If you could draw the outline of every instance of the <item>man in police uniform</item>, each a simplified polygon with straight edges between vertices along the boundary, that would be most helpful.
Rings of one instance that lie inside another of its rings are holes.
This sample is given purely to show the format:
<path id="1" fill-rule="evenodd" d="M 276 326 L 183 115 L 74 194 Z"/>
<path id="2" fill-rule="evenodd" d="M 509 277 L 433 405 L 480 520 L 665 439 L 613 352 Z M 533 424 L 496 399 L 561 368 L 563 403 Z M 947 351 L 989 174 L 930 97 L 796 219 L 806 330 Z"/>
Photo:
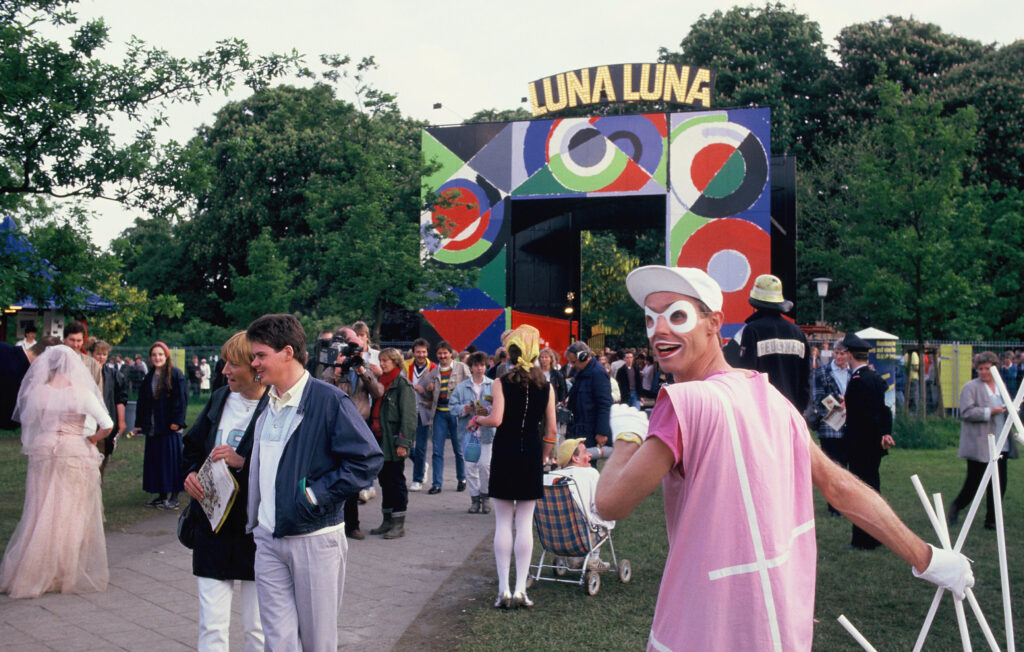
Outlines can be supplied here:
<path id="1" fill-rule="evenodd" d="M 892 436 L 892 412 L 884 403 L 886 384 L 879 374 L 867 364 L 870 344 L 853 333 L 847 333 L 842 342 L 849 352 L 853 371 L 844 396 L 847 414 L 846 437 L 849 470 L 876 491 L 880 491 L 879 467 L 881 459 L 894 444 Z M 850 547 L 858 549 L 873 549 L 879 546 L 880 542 L 863 530 L 854 525 Z"/>
<path id="2" fill-rule="evenodd" d="M 734 366 L 758 371 L 768 375 L 769 382 L 779 390 L 802 414 L 806 410 L 810 397 L 810 384 L 811 362 L 806 337 L 796 325 L 781 315 L 792 310 L 793 302 L 784 299 L 781 280 L 776 276 L 765 274 L 757 277 L 748 300 L 755 311 L 725 349 L 726 360 Z"/>

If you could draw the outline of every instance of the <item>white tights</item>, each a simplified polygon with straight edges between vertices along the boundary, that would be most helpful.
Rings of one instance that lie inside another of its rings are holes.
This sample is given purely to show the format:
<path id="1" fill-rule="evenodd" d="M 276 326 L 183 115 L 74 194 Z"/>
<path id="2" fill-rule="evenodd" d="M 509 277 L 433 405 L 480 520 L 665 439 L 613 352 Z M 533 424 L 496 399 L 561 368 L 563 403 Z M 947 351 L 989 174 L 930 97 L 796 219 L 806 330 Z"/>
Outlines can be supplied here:
<path id="1" fill-rule="evenodd" d="M 499 499 L 494 499 L 494 511 L 496 522 L 494 541 L 494 548 L 499 584 L 499 593 L 503 594 L 509 591 L 509 583 L 510 563 L 513 550 L 513 519 L 515 527 L 514 549 L 516 561 L 516 575 L 515 592 L 525 592 L 532 554 L 533 542 L 532 524 L 536 500 L 524 500 L 518 501 Z"/>

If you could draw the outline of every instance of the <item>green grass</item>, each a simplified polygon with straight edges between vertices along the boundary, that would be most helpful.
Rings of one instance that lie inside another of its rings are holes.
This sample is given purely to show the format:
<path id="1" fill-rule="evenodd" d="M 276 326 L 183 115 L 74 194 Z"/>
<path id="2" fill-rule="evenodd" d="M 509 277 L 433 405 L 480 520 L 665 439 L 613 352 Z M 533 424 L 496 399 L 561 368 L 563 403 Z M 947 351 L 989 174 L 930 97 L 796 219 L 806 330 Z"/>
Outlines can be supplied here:
<path id="1" fill-rule="evenodd" d="M 504 649 L 513 644 L 516 649 L 644 649 L 651 622 L 667 549 L 662 499 L 659 489 L 613 530 L 617 554 L 633 561 L 633 580 L 625 586 L 610 574 L 602 574 L 601 592 L 590 598 L 579 587 L 543 582 L 529 589 L 536 608 L 506 612 L 491 608 L 497 580 L 489 593 L 480 595 L 465 616 L 465 631 L 460 631 L 458 649 L 466 651 Z M 871 552 L 844 550 L 851 534 L 848 520 L 827 518 L 825 502 L 816 494 L 818 560 L 814 642 L 815 650 L 861 650 L 835 619 L 842 613 L 880 650 L 912 649 L 934 593 L 934 586 L 913 577 L 909 566 L 886 548 Z M 932 544 L 937 540 L 908 477 L 917 473 L 928 493 L 941 492 L 947 505 L 959 490 L 965 474 L 965 463 L 957 458 L 955 447 L 941 450 L 894 450 L 882 462 L 882 493 L 911 528 Z M 1003 648 L 1005 644 L 995 532 L 982 529 L 983 505 L 963 551 L 974 560 L 976 597 Z M 1024 556 L 1022 510 L 1024 503 L 1024 480 L 1015 483 L 1016 463 L 1010 463 L 1010 483 L 1004 505 L 1014 613 L 1024 618 Z M 962 649 L 950 597 L 945 595 L 927 639 L 925 650 Z M 988 649 L 969 607 L 968 618 L 974 649 Z M 1018 639 L 1024 623 L 1017 623 Z"/>
<path id="2" fill-rule="evenodd" d="M 154 510 L 143 504 L 153 496 L 142 491 L 142 470 L 145 439 L 142 435 L 130 439 L 120 438 L 117 449 L 111 458 L 104 475 L 103 496 L 106 531 L 114 531 L 130 525 L 144 518 L 154 515 Z M 0 550 L 5 547 L 21 515 L 24 498 L 27 457 L 21 453 L 20 435 L 18 431 L 0 430 Z M 190 426 L 206 401 L 206 397 L 191 399 L 187 413 L 187 422 Z"/>
<path id="3" fill-rule="evenodd" d="M 899 447 L 905 449 L 942 449 L 952 446 L 957 446 L 959 441 L 960 421 L 956 419 L 939 417 L 929 417 L 923 420 L 907 415 L 899 415 L 895 420 L 892 433 Z"/>

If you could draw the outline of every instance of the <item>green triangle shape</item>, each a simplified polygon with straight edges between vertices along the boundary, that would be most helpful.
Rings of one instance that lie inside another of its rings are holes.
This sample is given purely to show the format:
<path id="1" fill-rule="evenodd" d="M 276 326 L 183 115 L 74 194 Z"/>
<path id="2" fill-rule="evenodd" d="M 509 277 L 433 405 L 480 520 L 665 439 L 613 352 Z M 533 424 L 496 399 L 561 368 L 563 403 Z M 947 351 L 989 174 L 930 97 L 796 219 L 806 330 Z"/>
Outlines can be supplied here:
<path id="1" fill-rule="evenodd" d="M 714 176 L 703 192 L 705 196 L 713 198 L 721 198 L 729 196 L 742 184 L 746 168 L 742 154 L 738 151 L 734 151 Z"/>
<path id="2" fill-rule="evenodd" d="M 506 306 L 507 252 L 507 245 L 489 262 L 480 270 L 477 287 L 500 305 Z"/>
<path id="3" fill-rule="evenodd" d="M 664 188 L 668 187 L 666 179 L 667 179 L 668 155 L 668 139 L 664 137 L 662 139 L 662 148 L 663 154 L 657 168 L 652 176 L 652 178 Z"/>
<path id="4" fill-rule="evenodd" d="M 545 166 L 538 171 L 513 191 L 512 196 L 559 195 L 574 193 L 569 189 L 557 181 L 548 167 Z"/>
<path id="5" fill-rule="evenodd" d="M 433 173 L 424 177 L 423 182 L 424 187 L 422 191 L 425 199 L 428 190 L 436 192 L 437 188 L 450 179 L 465 163 L 427 132 L 423 130 L 421 141 L 421 150 L 424 162 L 432 162 L 439 165 L 438 169 Z"/>

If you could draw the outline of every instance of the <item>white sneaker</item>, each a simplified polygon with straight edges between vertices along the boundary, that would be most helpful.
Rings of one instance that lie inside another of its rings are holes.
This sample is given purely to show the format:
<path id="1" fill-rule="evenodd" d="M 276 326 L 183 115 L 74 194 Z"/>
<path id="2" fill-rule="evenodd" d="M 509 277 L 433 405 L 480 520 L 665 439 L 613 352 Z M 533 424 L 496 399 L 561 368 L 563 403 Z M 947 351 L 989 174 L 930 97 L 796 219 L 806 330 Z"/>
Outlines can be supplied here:
<path id="1" fill-rule="evenodd" d="M 358 499 L 360 504 L 364 504 L 370 500 L 370 489 L 364 489 L 359 491 L 358 495 Z"/>
<path id="2" fill-rule="evenodd" d="M 610 569 L 610 563 L 599 558 L 590 559 L 587 565 L 588 570 L 601 571 L 601 572 L 606 571 Z"/>
<path id="3" fill-rule="evenodd" d="M 409 491 L 417 492 L 422 490 L 423 486 L 421 482 L 413 482 L 409 487 Z"/>

